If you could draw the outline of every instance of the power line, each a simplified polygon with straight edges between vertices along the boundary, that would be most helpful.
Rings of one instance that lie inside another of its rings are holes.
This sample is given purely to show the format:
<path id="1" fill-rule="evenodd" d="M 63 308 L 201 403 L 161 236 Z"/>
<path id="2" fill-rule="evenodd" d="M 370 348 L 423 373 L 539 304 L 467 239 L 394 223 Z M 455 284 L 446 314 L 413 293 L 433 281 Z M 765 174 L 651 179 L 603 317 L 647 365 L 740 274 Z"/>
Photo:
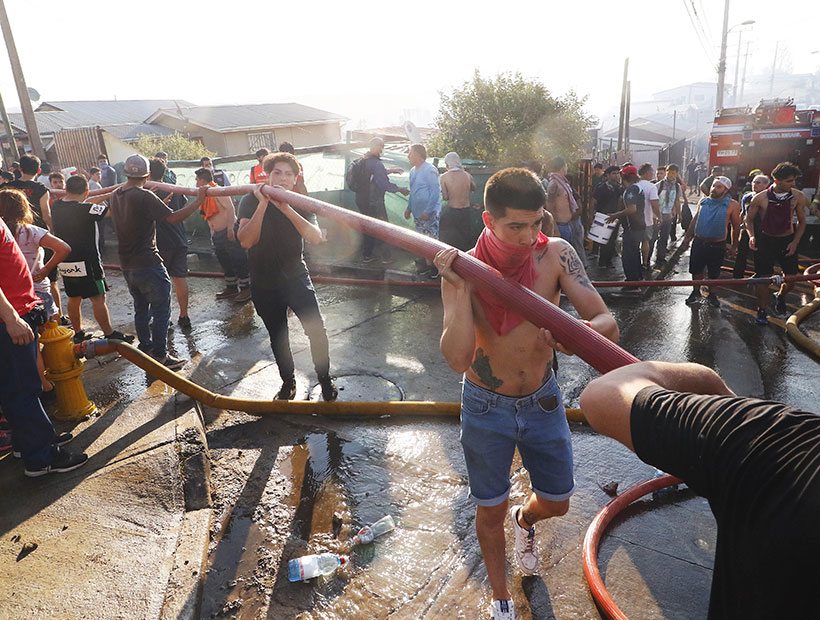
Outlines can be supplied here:
<path id="1" fill-rule="evenodd" d="M 697 12 L 693 4 L 693 10 L 695 13 L 695 15 L 699 20 L 702 15 L 703 21 L 702 27 L 705 31 L 708 43 L 710 44 L 712 48 L 716 47 L 714 40 L 712 37 L 712 29 L 708 19 L 707 14 L 704 8 L 702 0 L 697 0 L 698 4 L 700 8 L 700 13 Z M 705 24 L 705 29 L 703 26 Z"/>
<path id="2" fill-rule="evenodd" d="M 695 19 L 686 0 L 682 0 L 683 3 L 689 17 L 691 24 L 700 44 L 710 63 L 714 70 L 717 70 L 717 66 L 714 63 L 713 55 L 709 47 L 705 41 L 702 33 L 695 21 Z"/>

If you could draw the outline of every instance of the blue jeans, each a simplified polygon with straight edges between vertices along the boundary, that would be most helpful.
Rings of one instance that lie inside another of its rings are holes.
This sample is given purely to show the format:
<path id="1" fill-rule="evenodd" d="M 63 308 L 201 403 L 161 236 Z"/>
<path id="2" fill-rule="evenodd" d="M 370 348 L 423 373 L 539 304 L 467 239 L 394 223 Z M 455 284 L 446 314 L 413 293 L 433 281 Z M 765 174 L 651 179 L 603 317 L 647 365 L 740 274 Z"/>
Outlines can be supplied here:
<path id="1" fill-rule="evenodd" d="M 506 500 L 510 490 L 510 468 L 516 447 L 529 474 L 533 492 L 540 497 L 556 502 L 568 499 L 575 490 L 571 438 L 560 390 L 555 378 L 553 374 L 540 389 L 527 396 L 504 396 L 481 387 L 464 378 L 461 405 L 461 441 L 468 473 L 471 499 L 480 506 L 495 506 Z"/>
<path id="2" fill-rule="evenodd" d="M 134 302 L 135 315 L 134 320 L 140 349 L 149 353 L 158 360 L 164 360 L 167 353 L 167 338 L 170 315 L 170 303 L 171 281 L 163 264 L 152 268 L 132 270 L 123 270 L 123 274 Z"/>
<path id="3" fill-rule="evenodd" d="M 288 279 L 271 288 L 251 287 L 252 298 L 256 311 L 262 319 L 270 335 L 271 346 L 282 380 L 287 381 L 294 377 L 295 368 L 289 340 L 287 309 L 291 308 L 299 319 L 309 340 L 312 357 L 317 376 L 321 379 L 328 376 L 330 367 L 328 339 L 313 285 L 309 275 L 305 275 Z"/>
<path id="4" fill-rule="evenodd" d="M 19 346 L 14 344 L 7 332 L 5 323 L 0 323 L 0 405 L 12 431 L 13 450 L 20 452 L 26 467 L 30 469 L 40 468 L 51 463 L 57 454 L 54 445 L 56 433 L 40 402 L 41 384 L 37 367 L 37 359 L 38 341 L 36 337 L 38 327 L 31 325 L 35 338 L 30 344 Z"/>

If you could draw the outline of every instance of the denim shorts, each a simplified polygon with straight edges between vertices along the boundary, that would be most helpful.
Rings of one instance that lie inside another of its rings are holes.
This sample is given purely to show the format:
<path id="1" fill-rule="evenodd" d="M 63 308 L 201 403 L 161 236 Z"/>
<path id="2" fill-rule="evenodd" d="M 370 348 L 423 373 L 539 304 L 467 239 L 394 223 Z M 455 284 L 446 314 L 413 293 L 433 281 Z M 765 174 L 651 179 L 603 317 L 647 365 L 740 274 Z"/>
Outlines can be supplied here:
<path id="1" fill-rule="evenodd" d="M 461 438 L 469 479 L 471 499 L 480 506 L 494 506 L 506 501 L 510 491 L 510 470 L 516 446 L 529 475 L 532 490 L 539 497 L 556 502 L 568 499 L 575 491 L 571 437 L 559 386 L 553 374 L 540 389 L 528 396 L 516 397 L 500 395 L 464 379 L 461 403 Z"/>

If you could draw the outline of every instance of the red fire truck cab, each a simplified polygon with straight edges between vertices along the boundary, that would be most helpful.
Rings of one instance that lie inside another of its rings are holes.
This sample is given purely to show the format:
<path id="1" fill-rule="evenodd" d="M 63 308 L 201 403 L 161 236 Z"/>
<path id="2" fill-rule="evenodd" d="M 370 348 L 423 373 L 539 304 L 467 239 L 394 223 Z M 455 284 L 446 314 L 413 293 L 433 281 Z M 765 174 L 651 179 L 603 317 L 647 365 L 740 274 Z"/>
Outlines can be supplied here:
<path id="1" fill-rule="evenodd" d="M 811 190 L 817 188 L 820 174 L 820 110 L 797 110 L 791 99 L 761 100 L 755 108 L 726 108 L 717 113 L 710 139 L 710 166 L 721 166 L 724 174 L 740 187 L 748 181 L 750 170 L 759 169 L 768 175 L 779 162 L 790 161 L 800 168 L 803 174 L 797 186 Z"/>

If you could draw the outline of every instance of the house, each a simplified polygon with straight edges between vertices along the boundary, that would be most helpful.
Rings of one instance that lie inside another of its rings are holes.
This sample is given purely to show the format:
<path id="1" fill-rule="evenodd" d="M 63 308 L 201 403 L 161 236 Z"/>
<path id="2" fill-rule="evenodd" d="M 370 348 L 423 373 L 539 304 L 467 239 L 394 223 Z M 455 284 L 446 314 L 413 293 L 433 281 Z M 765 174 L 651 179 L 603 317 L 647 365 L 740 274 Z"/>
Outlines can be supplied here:
<path id="1" fill-rule="evenodd" d="M 106 153 L 112 163 L 124 160 L 135 149 L 130 145 L 142 136 L 164 136 L 179 132 L 189 138 L 200 141 L 210 150 L 221 156 L 251 154 L 263 146 L 273 151 L 284 141 L 291 142 L 296 148 L 341 142 L 341 125 L 348 119 L 337 114 L 295 103 L 216 106 L 199 106 L 184 100 L 163 99 L 159 100 L 60 101 L 45 101 L 33 112 L 49 161 L 60 166 L 74 165 L 86 169 L 96 163 L 96 155 L 101 152 Z M 9 114 L 12 129 L 21 151 L 27 151 L 28 138 L 22 114 Z"/>
<path id="2" fill-rule="evenodd" d="M 279 103 L 274 104 L 206 106 L 170 106 L 159 109 L 146 118 L 146 123 L 175 130 L 192 139 L 201 140 L 208 149 L 222 156 L 252 153 L 261 148 L 275 150 L 284 141 L 290 142 L 295 148 L 337 143 L 341 141 L 341 125 L 349 119 L 340 115 L 297 103 Z"/>

